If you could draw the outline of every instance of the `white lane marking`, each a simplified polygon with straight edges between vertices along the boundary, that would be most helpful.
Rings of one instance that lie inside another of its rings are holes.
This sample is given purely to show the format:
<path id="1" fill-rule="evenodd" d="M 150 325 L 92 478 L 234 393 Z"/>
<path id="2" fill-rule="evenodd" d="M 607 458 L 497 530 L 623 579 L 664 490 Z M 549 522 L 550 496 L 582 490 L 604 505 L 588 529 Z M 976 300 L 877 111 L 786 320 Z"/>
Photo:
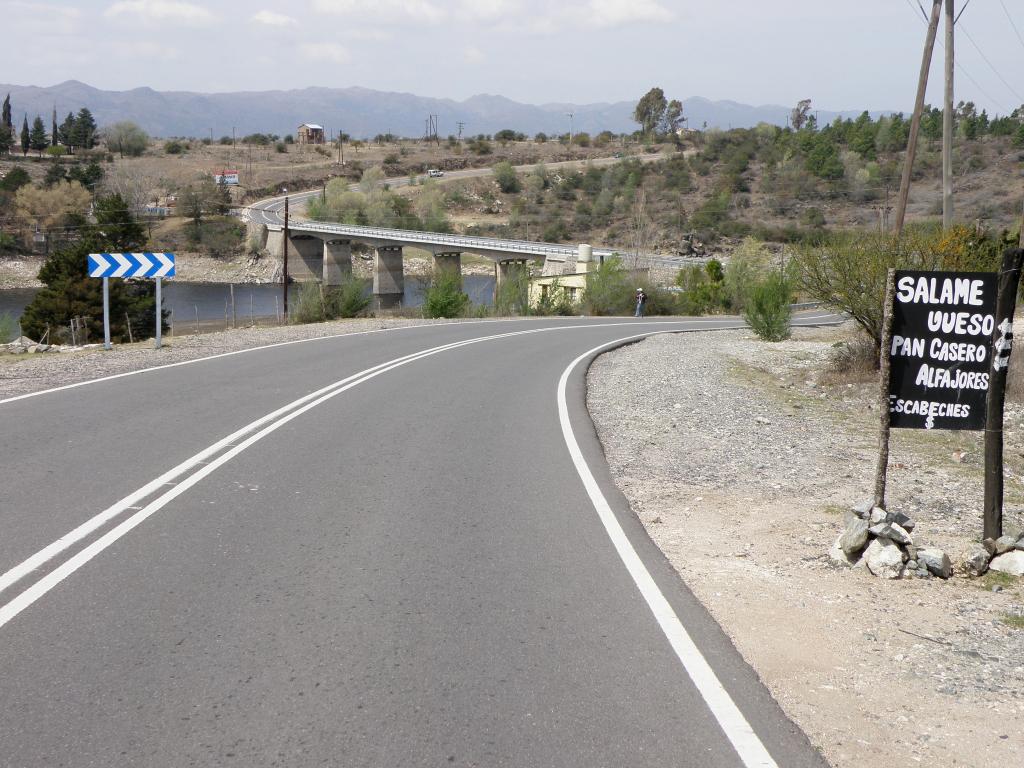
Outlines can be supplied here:
<path id="1" fill-rule="evenodd" d="M 274 348 L 325 340 L 423 328 L 435 328 L 441 326 L 461 326 L 487 323 L 535 321 L 535 317 L 459 321 L 455 323 L 440 323 L 379 329 L 337 334 L 279 342 L 161 365 L 115 374 L 15 396 L 0 400 L 0 405 L 48 394 L 145 373 L 152 372 Z M 716 318 L 693 318 L 691 319 L 673 319 L 656 321 L 662 323 L 685 322 L 716 322 Z M 585 323 L 579 327 L 598 327 L 608 324 L 602 323 Z"/>
<path id="2" fill-rule="evenodd" d="M 557 387 L 557 402 L 560 423 L 565 441 L 577 471 L 605 529 L 621 559 L 680 661 L 746 768 L 778 768 L 776 763 L 733 701 L 692 639 L 633 547 L 600 489 L 580 450 L 569 419 L 566 398 L 566 387 L 569 376 L 580 362 L 603 349 L 627 341 L 667 332 L 657 332 L 631 336 L 600 345 L 577 357 L 563 372 Z"/>
<path id="3" fill-rule="evenodd" d="M 306 395 L 245 426 L 191 457 L 87 521 L 0 576 L 0 592 L 40 567 L 114 518 L 165 486 L 172 488 L 153 501 L 0 608 L 0 628 L 64 579 L 173 499 L 250 446 L 300 414 L 363 382 L 408 363 L 446 351 L 477 343 L 523 335 L 553 331 L 605 327 L 670 324 L 664 321 L 648 322 L 634 320 L 622 322 L 549 327 L 509 332 L 463 340 L 423 350 L 379 364 Z M 183 480 L 177 479 L 198 466 L 202 468 Z M 263 427 L 260 431 L 235 445 L 236 441 Z M 229 451 L 212 458 L 229 446 Z"/>
<path id="4" fill-rule="evenodd" d="M 287 404 L 239 429 L 179 464 L 83 523 L 71 531 L 29 557 L 0 576 L 0 593 L 22 579 L 127 510 L 140 509 L 138 503 L 152 495 L 162 487 L 174 484 L 179 478 L 198 466 L 221 466 L 212 458 L 227 448 L 235 448 L 237 441 L 287 413 L 340 387 L 335 394 L 348 389 L 346 385 L 364 382 L 370 373 L 390 370 L 398 365 L 469 344 L 520 335 L 559 330 L 645 325 L 666 325 L 678 322 L 694 323 L 699 320 L 705 320 L 699 324 L 736 322 L 729 318 L 715 319 L 705 318 L 680 321 L 644 321 L 630 320 L 612 323 L 592 323 L 524 330 L 465 340 L 419 351 L 372 367 L 333 383 Z M 286 342 L 268 346 L 278 346 L 332 337 L 318 337 L 314 339 Z M 233 352 L 213 357 L 222 357 L 240 353 Z M 172 367 L 186 363 L 175 363 L 164 367 Z M 717 331 L 733 328 L 727 325 Z M 374 333 L 379 331 L 359 332 Z"/>

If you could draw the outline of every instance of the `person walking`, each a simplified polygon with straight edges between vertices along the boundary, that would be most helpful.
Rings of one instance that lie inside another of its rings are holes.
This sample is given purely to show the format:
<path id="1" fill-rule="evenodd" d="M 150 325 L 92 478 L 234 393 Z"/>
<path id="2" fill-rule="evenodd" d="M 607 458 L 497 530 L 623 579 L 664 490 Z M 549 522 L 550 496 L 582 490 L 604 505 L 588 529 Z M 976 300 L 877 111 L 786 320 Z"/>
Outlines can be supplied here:
<path id="1" fill-rule="evenodd" d="M 646 303 L 647 301 L 647 296 L 642 288 L 637 288 L 636 295 L 636 302 L 635 317 L 643 317 Z"/>

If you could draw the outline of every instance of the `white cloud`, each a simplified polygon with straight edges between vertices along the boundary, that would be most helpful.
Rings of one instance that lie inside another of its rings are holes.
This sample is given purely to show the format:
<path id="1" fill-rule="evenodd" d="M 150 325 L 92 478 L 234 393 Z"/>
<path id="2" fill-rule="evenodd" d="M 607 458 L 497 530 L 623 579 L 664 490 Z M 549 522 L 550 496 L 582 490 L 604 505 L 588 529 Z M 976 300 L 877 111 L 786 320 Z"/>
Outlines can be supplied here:
<path id="1" fill-rule="evenodd" d="M 587 22 L 593 26 L 604 27 L 637 22 L 667 22 L 674 19 L 674 14 L 655 0 L 589 0 L 584 9 Z"/>
<path id="2" fill-rule="evenodd" d="M 298 21 L 292 17 L 269 10 L 261 10 L 252 17 L 252 21 L 264 25 L 276 27 L 281 27 L 298 26 Z"/>
<path id="3" fill-rule="evenodd" d="M 351 57 L 347 49 L 336 43 L 331 43 L 306 43 L 301 46 L 301 54 L 307 59 L 313 61 L 325 61 L 337 64 L 343 64 L 349 62 Z"/>
<path id="4" fill-rule="evenodd" d="M 78 23 L 82 15 L 80 9 L 40 2 L 29 2 L 17 0 L 9 4 L 4 16 L 14 34 L 7 37 L 16 37 L 21 34 L 26 34 L 44 37 L 65 36 L 77 33 Z"/>
<path id="5" fill-rule="evenodd" d="M 173 0 L 122 0 L 110 6 L 103 14 L 107 17 L 133 17 L 148 24 L 169 23 L 179 23 L 191 26 L 206 26 L 214 21 L 214 16 L 208 9 L 190 3 Z"/>
<path id="6" fill-rule="evenodd" d="M 444 10 L 428 0 L 313 0 L 313 8 L 319 12 L 342 15 L 351 18 L 364 18 L 380 23 L 438 23 L 448 16 Z"/>
<path id="7" fill-rule="evenodd" d="M 485 57 L 482 51 L 477 46 L 468 46 L 463 51 L 464 58 L 467 63 L 475 64 L 484 61 Z"/>
<path id="8" fill-rule="evenodd" d="M 497 21 L 514 14 L 522 11 L 516 0 L 462 0 L 460 7 L 460 17 L 483 21 Z"/>

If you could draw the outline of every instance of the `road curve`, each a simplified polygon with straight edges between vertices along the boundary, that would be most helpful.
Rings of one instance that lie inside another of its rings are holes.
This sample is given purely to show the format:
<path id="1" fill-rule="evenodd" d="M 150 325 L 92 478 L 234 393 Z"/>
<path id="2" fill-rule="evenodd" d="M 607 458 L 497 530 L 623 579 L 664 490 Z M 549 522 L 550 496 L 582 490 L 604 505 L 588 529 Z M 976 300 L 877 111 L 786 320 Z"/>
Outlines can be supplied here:
<path id="1" fill-rule="evenodd" d="M 611 479 L 584 404 L 585 366 L 600 349 L 650 333 L 736 327 L 732 319 L 557 319 L 424 326 L 274 347 L 0 403 L 8 445 L 16 447 L 0 514 L 0 690 L 5 706 L 0 728 L 0 766 L 567 766 L 820 767 L 825 765 L 651 542 Z"/>

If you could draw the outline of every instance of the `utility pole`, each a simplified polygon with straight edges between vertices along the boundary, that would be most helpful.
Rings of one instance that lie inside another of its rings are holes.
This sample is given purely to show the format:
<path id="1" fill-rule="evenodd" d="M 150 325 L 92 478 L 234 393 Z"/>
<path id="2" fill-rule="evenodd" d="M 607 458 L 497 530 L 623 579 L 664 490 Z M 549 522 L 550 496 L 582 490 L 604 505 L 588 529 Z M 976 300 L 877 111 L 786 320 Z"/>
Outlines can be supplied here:
<path id="1" fill-rule="evenodd" d="M 930 18 L 922 60 L 914 111 L 911 125 L 896 211 L 895 230 L 897 237 L 902 234 L 908 198 L 911 172 L 914 160 L 929 71 L 941 7 L 942 0 L 934 0 Z"/>
<path id="2" fill-rule="evenodd" d="M 461 143 L 463 130 L 465 123 L 461 121 L 457 122 L 458 130 L 458 142 Z"/>
<path id="3" fill-rule="evenodd" d="M 953 211 L 952 160 L 953 120 L 954 60 L 954 0 L 945 0 L 945 81 L 943 127 L 942 170 L 943 212 L 943 230 L 952 227 Z"/>
<path id="4" fill-rule="evenodd" d="M 572 144 L 573 130 L 573 121 L 574 113 L 570 112 L 566 113 L 569 118 L 570 126 L 568 142 L 570 149 Z"/>
<path id="5" fill-rule="evenodd" d="M 283 318 L 287 319 L 288 313 L 288 255 L 289 233 L 289 200 L 286 195 L 285 199 L 283 241 Z"/>

